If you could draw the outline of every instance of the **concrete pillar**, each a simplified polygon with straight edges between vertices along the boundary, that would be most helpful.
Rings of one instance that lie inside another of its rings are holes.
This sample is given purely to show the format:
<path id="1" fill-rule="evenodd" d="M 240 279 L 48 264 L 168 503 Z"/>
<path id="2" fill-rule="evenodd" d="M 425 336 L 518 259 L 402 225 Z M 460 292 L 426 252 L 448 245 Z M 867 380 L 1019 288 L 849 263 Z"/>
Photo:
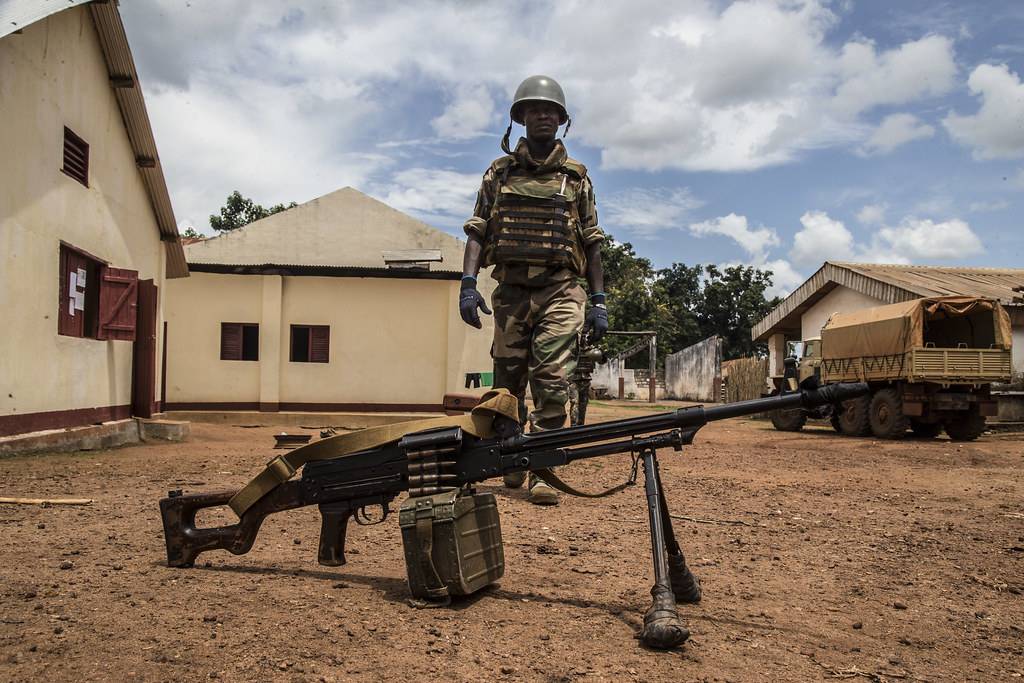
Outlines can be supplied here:
<path id="1" fill-rule="evenodd" d="M 278 411 L 280 402 L 280 383 L 283 341 L 287 332 L 282 328 L 283 284 L 283 277 L 278 275 L 263 275 L 262 280 L 262 313 L 260 323 L 260 395 L 259 402 L 261 411 L 270 412 Z"/>
<path id="2" fill-rule="evenodd" d="M 784 369 L 783 361 L 785 357 L 786 343 L 785 335 L 782 333 L 777 333 L 770 336 L 768 340 L 769 360 L 769 374 L 773 376 L 782 376 Z"/>

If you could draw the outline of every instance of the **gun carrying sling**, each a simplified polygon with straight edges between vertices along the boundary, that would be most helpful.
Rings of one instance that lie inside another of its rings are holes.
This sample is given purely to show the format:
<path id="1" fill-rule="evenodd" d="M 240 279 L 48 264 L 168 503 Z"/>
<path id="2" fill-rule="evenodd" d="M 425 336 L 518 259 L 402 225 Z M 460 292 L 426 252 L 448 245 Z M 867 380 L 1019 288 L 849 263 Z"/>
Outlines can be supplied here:
<path id="1" fill-rule="evenodd" d="M 281 484 L 289 480 L 300 467 L 311 461 L 332 459 L 384 445 L 398 440 L 409 433 L 445 427 L 461 427 L 464 431 L 481 438 L 493 437 L 492 423 L 495 416 L 500 415 L 519 422 L 518 400 L 505 389 L 496 389 L 485 393 L 480 402 L 468 415 L 453 416 L 404 422 L 333 436 L 290 451 L 271 460 L 261 472 L 231 498 L 228 504 L 239 517 L 264 496 Z"/>

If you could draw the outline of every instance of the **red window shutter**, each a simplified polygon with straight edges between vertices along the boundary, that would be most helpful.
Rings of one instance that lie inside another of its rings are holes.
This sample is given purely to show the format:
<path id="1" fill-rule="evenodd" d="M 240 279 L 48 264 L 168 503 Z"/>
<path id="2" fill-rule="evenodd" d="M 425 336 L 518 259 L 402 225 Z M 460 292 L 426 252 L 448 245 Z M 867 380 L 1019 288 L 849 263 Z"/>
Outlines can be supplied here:
<path id="1" fill-rule="evenodd" d="M 241 324 L 237 323 L 221 323 L 221 345 L 220 356 L 221 360 L 242 360 L 243 336 L 243 329 Z"/>
<path id="2" fill-rule="evenodd" d="M 311 326 L 310 331 L 310 362 L 329 363 L 329 348 L 330 326 Z"/>
<path id="3" fill-rule="evenodd" d="M 134 341 L 136 333 L 138 282 L 138 272 L 104 266 L 100 269 L 99 318 L 97 338 L 104 340 L 113 340 Z"/>
<path id="4" fill-rule="evenodd" d="M 86 311 L 75 309 L 74 302 L 75 291 L 80 291 L 85 288 L 76 284 L 75 290 L 72 291 L 70 279 L 71 273 L 77 273 L 79 269 L 86 270 L 88 266 L 88 261 L 84 256 L 61 245 L 60 254 L 60 272 L 58 312 L 58 334 L 80 337 L 84 336 L 85 330 L 84 324 Z"/>

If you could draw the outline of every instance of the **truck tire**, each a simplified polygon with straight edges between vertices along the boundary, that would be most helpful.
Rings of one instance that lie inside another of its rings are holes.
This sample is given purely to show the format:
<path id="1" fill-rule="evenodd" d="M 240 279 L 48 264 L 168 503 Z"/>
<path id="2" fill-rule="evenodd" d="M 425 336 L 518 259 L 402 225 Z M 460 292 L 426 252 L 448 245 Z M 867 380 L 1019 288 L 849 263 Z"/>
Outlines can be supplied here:
<path id="1" fill-rule="evenodd" d="M 835 432 L 842 434 L 843 432 L 837 408 L 830 417 L 830 423 L 833 428 Z"/>
<path id="2" fill-rule="evenodd" d="M 911 429 L 915 437 L 924 438 L 935 438 L 942 432 L 942 424 L 939 422 L 929 423 L 911 419 Z"/>
<path id="3" fill-rule="evenodd" d="M 969 411 L 961 414 L 954 418 L 950 418 L 944 421 L 944 425 L 947 435 L 954 441 L 972 441 L 978 438 L 985 430 L 985 417 L 974 411 Z"/>
<path id="4" fill-rule="evenodd" d="M 805 425 L 807 418 L 805 413 L 800 409 L 794 410 L 776 410 L 771 413 L 771 420 L 774 427 L 779 431 L 792 432 L 800 431 Z"/>
<path id="5" fill-rule="evenodd" d="M 870 401 L 869 418 L 872 433 L 878 438 L 887 439 L 900 439 L 904 437 L 909 426 L 909 419 L 902 413 L 902 399 L 896 389 L 886 388 L 876 392 Z"/>
<path id="6" fill-rule="evenodd" d="M 871 431 L 869 419 L 870 396 L 863 396 L 843 402 L 836 410 L 836 420 L 839 426 L 838 431 L 849 436 L 867 436 Z"/>

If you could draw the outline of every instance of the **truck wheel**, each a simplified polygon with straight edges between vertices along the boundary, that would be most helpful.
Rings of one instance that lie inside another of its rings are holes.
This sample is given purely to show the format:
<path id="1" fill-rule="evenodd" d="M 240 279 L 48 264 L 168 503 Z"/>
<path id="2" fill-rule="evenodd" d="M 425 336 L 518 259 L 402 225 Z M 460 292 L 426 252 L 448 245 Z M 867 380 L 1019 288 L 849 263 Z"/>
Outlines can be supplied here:
<path id="1" fill-rule="evenodd" d="M 911 419 L 911 429 L 915 437 L 924 438 L 933 438 L 938 436 L 942 430 L 942 424 L 938 422 L 932 423 L 921 422 L 916 420 Z"/>
<path id="2" fill-rule="evenodd" d="M 838 431 L 849 436 L 867 436 L 871 430 L 869 419 L 870 396 L 863 396 L 843 402 L 837 409 L 837 419 L 839 426 Z"/>
<path id="3" fill-rule="evenodd" d="M 800 431 L 806 423 L 806 416 L 802 410 L 797 409 L 795 410 L 776 410 L 771 413 L 771 420 L 774 427 L 780 431 L 793 432 Z"/>
<path id="4" fill-rule="evenodd" d="M 872 432 L 876 437 L 886 439 L 900 439 L 904 437 L 909 425 L 909 419 L 902 413 L 902 401 L 896 389 L 882 389 L 875 393 L 871 400 L 869 412 L 869 420 Z"/>
<path id="5" fill-rule="evenodd" d="M 952 441 L 972 441 L 978 438 L 985 430 L 985 417 L 973 411 L 969 411 L 961 414 L 954 418 L 947 419 L 944 423 L 945 431 Z"/>

